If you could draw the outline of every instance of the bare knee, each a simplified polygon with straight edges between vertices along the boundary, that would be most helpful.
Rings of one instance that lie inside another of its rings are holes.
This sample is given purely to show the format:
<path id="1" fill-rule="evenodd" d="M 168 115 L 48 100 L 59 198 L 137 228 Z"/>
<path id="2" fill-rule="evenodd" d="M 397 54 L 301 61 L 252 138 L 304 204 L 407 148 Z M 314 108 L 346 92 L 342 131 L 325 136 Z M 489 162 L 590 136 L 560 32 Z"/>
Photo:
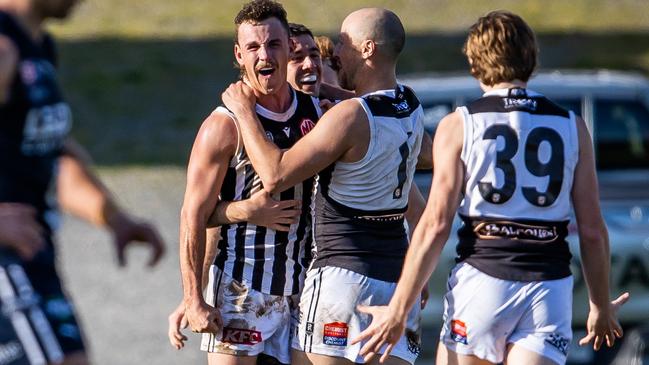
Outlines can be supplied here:
<path id="1" fill-rule="evenodd" d="M 65 355 L 63 362 L 61 365 L 90 365 L 90 362 L 85 352 L 74 352 Z"/>

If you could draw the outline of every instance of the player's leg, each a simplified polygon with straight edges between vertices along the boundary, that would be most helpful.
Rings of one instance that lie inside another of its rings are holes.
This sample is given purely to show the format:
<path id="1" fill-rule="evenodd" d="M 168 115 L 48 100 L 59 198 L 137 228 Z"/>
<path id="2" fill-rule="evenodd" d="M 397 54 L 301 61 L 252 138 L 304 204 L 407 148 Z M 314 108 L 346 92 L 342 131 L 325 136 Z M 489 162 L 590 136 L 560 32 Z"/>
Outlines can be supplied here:
<path id="1" fill-rule="evenodd" d="M 257 356 L 251 356 L 231 355 L 219 353 L 208 353 L 208 365 L 256 365 Z"/>
<path id="2" fill-rule="evenodd" d="M 508 345 L 508 351 L 505 362 L 506 365 L 526 364 L 527 365 L 557 365 L 558 363 L 536 352 L 528 350 L 526 348 L 512 344 Z"/>
<path id="3" fill-rule="evenodd" d="M 60 365 L 86 365 L 90 364 L 90 362 L 88 358 L 86 353 L 84 352 L 79 351 L 79 352 L 68 353 L 66 354 L 62 364 Z"/>
<path id="4" fill-rule="evenodd" d="M 479 358 L 475 356 L 469 355 L 462 355 L 450 350 L 443 344 L 439 343 L 437 351 L 436 360 L 435 364 L 438 365 L 493 365 L 494 363 Z"/>

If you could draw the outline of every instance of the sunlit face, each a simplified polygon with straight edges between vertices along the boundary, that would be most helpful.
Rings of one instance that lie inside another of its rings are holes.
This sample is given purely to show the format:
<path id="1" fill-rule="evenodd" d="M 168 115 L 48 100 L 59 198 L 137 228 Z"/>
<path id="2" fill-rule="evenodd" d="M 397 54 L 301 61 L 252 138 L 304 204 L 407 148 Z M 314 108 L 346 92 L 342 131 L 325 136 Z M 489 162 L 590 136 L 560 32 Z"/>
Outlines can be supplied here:
<path id="1" fill-rule="evenodd" d="M 334 57 L 338 63 L 338 78 L 340 86 L 345 89 L 351 90 L 355 90 L 355 84 L 354 77 L 364 61 L 359 49 L 355 44 L 348 30 L 347 22 L 343 22 L 336 46 L 334 50 Z"/>
<path id="2" fill-rule="evenodd" d="M 286 83 L 287 67 L 289 52 L 289 40 L 287 31 L 277 18 L 270 18 L 254 24 L 246 22 L 240 25 L 238 31 L 238 42 L 235 46 L 235 57 L 238 63 L 245 71 L 245 75 L 250 86 L 259 93 L 266 95 L 276 92 Z"/>
<path id="3" fill-rule="evenodd" d="M 80 1 L 78 0 L 33 0 L 33 5 L 34 9 L 38 14 L 44 18 L 50 18 L 63 19 L 67 17 L 71 12 L 72 8 Z"/>
<path id="4" fill-rule="evenodd" d="M 319 94 L 320 85 L 322 80 L 322 61 L 320 52 L 313 38 L 309 34 L 304 34 L 290 38 L 293 43 L 293 49 L 290 56 L 287 69 L 287 80 L 294 88 L 308 94 L 316 96 Z"/>

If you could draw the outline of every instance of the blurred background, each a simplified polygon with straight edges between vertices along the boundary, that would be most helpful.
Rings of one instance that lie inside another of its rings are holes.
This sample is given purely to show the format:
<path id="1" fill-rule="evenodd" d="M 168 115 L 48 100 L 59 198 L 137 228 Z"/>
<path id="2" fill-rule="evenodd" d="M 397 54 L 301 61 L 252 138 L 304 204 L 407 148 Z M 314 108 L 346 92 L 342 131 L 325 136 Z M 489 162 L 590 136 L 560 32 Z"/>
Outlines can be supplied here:
<path id="1" fill-rule="evenodd" d="M 184 186 L 184 170 L 193 139 L 200 123 L 220 101 L 220 93 L 238 75 L 233 66 L 233 19 L 244 2 L 229 0 L 85 0 L 68 21 L 49 27 L 59 42 L 61 81 L 75 119 L 73 134 L 90 152 L 100 173 L 121 203 L 135 213 L 153 219 L 163 234 L 169 250 L 159 268 L 144 269 L 145 253 L 133 248 L 129 257 L 132 265 L 124 270 L 116 267 L 108 236 L 69 217 L 59 235 L 62 270 L 85 327 L 92 358 L 96 364 L 138 364 L 150 361 L 159 364 L 204 364 L 204 355 L 197 350 L 198 338 L 192 335 L 187 349 L 174 351 L 166 339 L 166 316 L 177 304 L 181 297 L 177 250 L 178 219 Z M 540 43 L 540 69 L 620 70 L 633 71 L 636 78 L 649 74 L 649 0 L 505 0 L 501 1 L 441 0 L 380 1 L 352 0 L 295 0 L 283 1 L 291 21 L 305 24 L 317 34 L 328 34 L 334 39 L 341 22 L 348 13 L 363 6 L 382 6 L 395 11 L 403 21 L 408 35 L 406 47 L 399 64 L 399 76 L 451 72 L 468 75 L 468 68 L 461 51 L 467 28 L 480 16 L 491 10 L 506 9 L 521 15 L 536 32 Z M 642 279 L 637 290 L 646 296 L 649 289 L 648 250 L 648 240 L 639 244 L 640 268 L 634 267 L 632 273 Z M 430 329 L 424 337 L 424 352 L 429 355 L 437 340 L 436 330 Z M 649 209 L 640 207 L 641 226 L 649 226 Z M 639 190 L 649 190 L 649 181 L 641 177 Z M 430 358 L 418 363 L 431 364 Z"/>

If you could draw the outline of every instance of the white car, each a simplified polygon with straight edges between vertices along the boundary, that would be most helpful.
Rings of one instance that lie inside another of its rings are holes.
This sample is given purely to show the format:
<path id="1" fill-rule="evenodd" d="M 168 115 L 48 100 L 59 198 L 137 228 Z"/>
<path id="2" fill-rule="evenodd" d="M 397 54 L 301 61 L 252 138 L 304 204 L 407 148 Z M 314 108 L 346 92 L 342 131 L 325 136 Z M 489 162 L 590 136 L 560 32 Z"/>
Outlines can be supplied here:
<path id="1" fill-rule="evenodd" d="M 631 299 L 622 309 L 618 316 L 626 328 L 649 323 L 649 80 L 636 73 L 605 71 L 556 71 L 539 73 L 529 81 L 528 88 L 543 94 L 562 106 L 582 116 L 586 122 L 593 136 L 596 154 L 602 209 L 609 231 L 611 251 L 611 298 L 625 291 L 631 292 Z M 482 93 L 476 80 L 468 76 L 438 75 L 414 75 L 403 78 L 399 81 L 412 87 L 418 95 L 425 112 L 425 127 L 432 135 L 441 118 L 456 108 L 480 97 Z M 455 263 L 456 231 L 461 222 L 456 218 L 453 232 L 443 251 L 442 257 L 429 283 L 431 299 L 423 314 L 425 325 L 435 327 L 440 325 L 447 276 Z M 573 257 L 572 271 L 575 279 L 573 313 L 574 343 L 582 336 L 588 312 L 587 290 L 581 273 L 577 230 L 573 219 L 568 239 Z M 591 351 L 573 346 L 569 360 L 573 363 L 609 363 L 609 359 L 595 358 Z M 417 172 L 415 180 L 426 197 L 431 183 L 431 172 Z"/>

